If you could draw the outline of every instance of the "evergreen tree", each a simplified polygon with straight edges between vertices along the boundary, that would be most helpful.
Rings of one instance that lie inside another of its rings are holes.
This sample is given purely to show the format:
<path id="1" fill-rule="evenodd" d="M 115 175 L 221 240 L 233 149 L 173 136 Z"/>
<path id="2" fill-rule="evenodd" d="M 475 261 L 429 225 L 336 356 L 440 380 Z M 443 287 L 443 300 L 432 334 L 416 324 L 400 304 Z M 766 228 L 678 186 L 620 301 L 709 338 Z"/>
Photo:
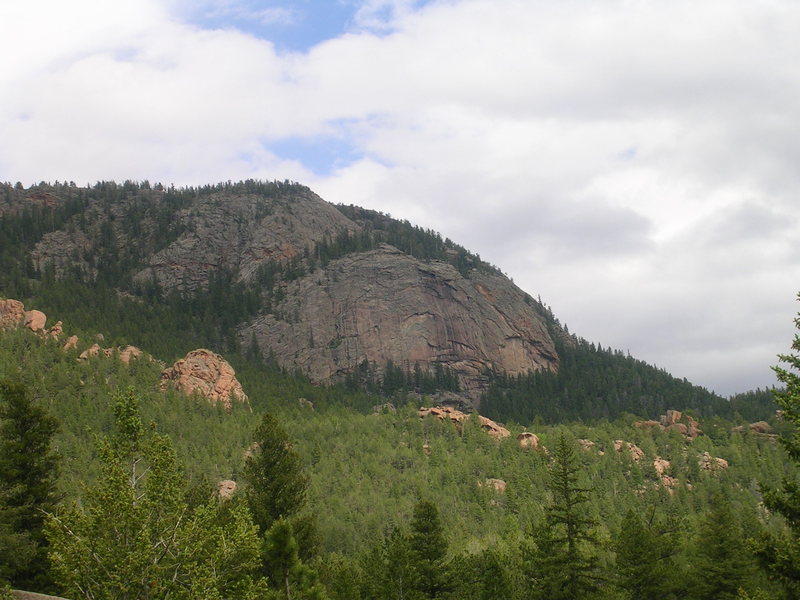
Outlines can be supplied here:
<path id="1" fill-rule="evenodd" d="M 754 543 L 754 550 L 759 564 L 769 576 L 778 580 L 791 598 L 800 598 L 800 481 L 786 477 L 779 489 L 772 489 L 766 486 L 762 486 L 764 505 L 775 514 L 779 515 L 785 520 L 785 530 L 779 534 L 765 534 Z M 784 385 L 783 389 L 773 390 L 774 397 L 782 412 L 783 420 L 793 425 L 794 429 L 790 437 L 780 439 L 789 456 L 795 463 L 800 464 L 800 355 L 793 353 L 779 355 L 779 360 L 787 367 L 773 366 L 777 377 Z M 800 336 L 796 332 L 791 347 L 793 351 L 800 352 Z M 800 315 L 794 321 L 796 328 L 800 329 Z"/>
<path id="2" fill-rule="evenodd" d="M 555 446 L 548 485 L 552 500 L 546 508 L 545 522 L 534 529 L 534 545 L 526 550 L 528 567 L 527 576 L 533 588 L 531 592 L 533 597 L 550 600 L 576 600 L 592 597 L 599 589 L 600 579 L 596 551 L 598 543 L 593 531 L 596 523 L 588 514 L 589 500 L 588 489 L 580 486 L 578 481 L 579 469 L 573 446 L 562 432 Z"/>
<path id="3" fill-rule="evenodd" d="M 422 600 L 423 596 L 419 589 L 419 575 L 416 569 L 409 537 L 400 528 L 395 528 L 384 536 L 380 543 L 362 557 L 361 566 L 365 575 L 363 585 L 362 593 L 365 600 Z"/>
<path id="4" fill-rule="evenodd" d="M 744 538 L 739 524 L 734 515 L 729 501 L 720 494 L 716 494 L 711 499 L 710 510 L 701 522 L 695 541 L 695 556 L 692 562 L 694 573 L 692 580 L 692 597 L 698 600 L 728 600 L 736 598 L 740 588 L 748 578 L 752 559 L 744 549 Z"/>
<path id="5" fill-rule="evenodd" d="M 674 537 L 663 531 L 659 531 L 651 516 L 650 522 L 645 522 L 633 510 L 629 510 L 622 523 L 619 535 L 615 545 L 617 585 L 622 589 L 630 600 L 647 600 L 655 598 L 674 598 L 671 587 L 675 584 L 675 566 L 671 557 L 677 550 Z"/>
<path id="6" fill-rule="evenodd" d="M 265 560 L 271 572 L 274 587 L 280 590 L 282 597 L 286 600 L 324 600 L 326 596 L 324 589 L 318 581 L 316 573 L 299 559 L 299 546 L 293 531 L 291 522 L 283 518 L 279 518 L 273 524 L 265 536 L 265 546 L 264 550 Z"/>
<path id="7" fill-rule="evenodd" d="M 301 458 L 293 448 L 287 433 L 274 416 L 266 412 L 254 433 L 254 440 L 251 453 L 246 459 L 242 477 L 247 486 L 245 493 L 249 507 L 262 533 L 268 531 L 274 522 L 281 518 L 292 518 L 305 508 L 308 482 L 302 468 Z"/>
<path id="8" fill-rule="evenodd" d="M 47 544 L 43 531 L 45 513 L 53 512 L 58 500 L 56 489 L 59 459 L 51 448 L 52 437 L 58 428 L 56 420 L 40 407 L 35 405 L 22 384 L 0 381 L 0 581 L 7 579 L 17 588 L 49 591 L 51 586 L 47 561 Z"/>
<path id="9" fill-rule="evenodd" d="M 440 598 L 450 589 L 447 562 L 446 563 L 447 545 L 437 506 L 429 501 L 422 500 L 415 505 L 411 526 L 410 545 L 411 550 L 412 564 L 417 574 L 417 588 L 425 598 Z"/>

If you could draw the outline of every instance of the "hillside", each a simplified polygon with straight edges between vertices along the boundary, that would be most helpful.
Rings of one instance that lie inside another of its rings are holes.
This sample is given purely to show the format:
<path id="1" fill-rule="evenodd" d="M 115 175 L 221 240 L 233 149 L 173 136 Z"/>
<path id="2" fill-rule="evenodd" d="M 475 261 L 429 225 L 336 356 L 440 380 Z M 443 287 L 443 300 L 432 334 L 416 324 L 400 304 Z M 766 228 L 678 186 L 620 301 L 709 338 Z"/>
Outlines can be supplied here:
<path id="1" fill-rule="evenodd" d="M 722 398 L 633 358 L 606 351 L 565 332 L 552 310 L 520 289 L 494 267 L 437 233 L 353 206 L 331 206 L 302 185 L 248 181 L 185 189 L 165 188 L 160 185 L 103 182 L 86 189 L 71 184 L 39 185 L 29 189 L 0 185 L 0 293 L 70 321 L 74 327 L 106 333 L 122 343 L 132 343 L 169 362 L 198 346 L 255 357 L 324 385 L 343 383 L 352 390 L 391 395 L 398 391 L 426 394 L 448 392 L 451 400 L 478 407 L 484 402 L 494 419 L 515 421 L 612 418 L 628 412 L 654 419 L 670 407 L 732 417 L 731 405 Z M 758 417 L 769 417 L 768 406 Z"/>

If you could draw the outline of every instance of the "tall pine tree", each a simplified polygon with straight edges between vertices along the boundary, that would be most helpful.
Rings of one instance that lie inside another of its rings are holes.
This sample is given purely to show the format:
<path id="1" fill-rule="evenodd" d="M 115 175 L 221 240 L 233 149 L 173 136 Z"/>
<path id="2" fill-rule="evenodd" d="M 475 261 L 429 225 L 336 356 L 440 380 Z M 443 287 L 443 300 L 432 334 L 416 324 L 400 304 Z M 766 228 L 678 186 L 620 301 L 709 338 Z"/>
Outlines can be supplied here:
<path id="1" fill-rule="evenodd" d="M 0 381 L 0 581 L 5 579 L 18 588 L 50 592 L 52 586 L 47 559 L 47 543 L 43 531 L 45 514 L 53 512 L 58 501 L 56 490 L 59 459 L 51 447 L 52 438 L 58 427 L 56 420 L 33 402 L 23 384 Z"/>

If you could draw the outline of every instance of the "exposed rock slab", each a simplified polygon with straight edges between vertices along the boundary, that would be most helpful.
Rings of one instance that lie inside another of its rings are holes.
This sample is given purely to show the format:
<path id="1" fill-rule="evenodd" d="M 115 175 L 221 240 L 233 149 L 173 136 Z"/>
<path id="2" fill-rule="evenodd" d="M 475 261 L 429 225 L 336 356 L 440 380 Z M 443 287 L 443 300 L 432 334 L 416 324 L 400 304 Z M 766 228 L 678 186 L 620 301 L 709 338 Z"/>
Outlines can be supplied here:
<path id="1" fill-rule="evenodd" d="M 222 403 L 227 412 L 231 410 L 233 402 L 247 402 L 248 398 L 239 382 L 236 378 L 234 369 L 223 357 L 206 349 L 198 349 L 188 353 L 186 357 L 175 362 L 173 366 L 166 369 L 162 372 L 161 389 L 166 389 L 171 386 L 189 395 L 197 393 L 205 397 L 213 404 Z"/>
<path id="2" fill-rule="evenodd" d="M 240 330 L 240 339 L 245 345 L 255 338 L 263 354 L 272 354 L 286 368 L 298 368 L 316 382 L 325 383 L 339 380 L 366 361 L 381 368 L 389 362 L 409 370 L 418 363 L 423 370 L 432 371 L 438 363 L 458 373 L 465 395 L 475 401 L 484 387 L 486 369 L 517 375 L 544 369 L 557 369 L 558 357 L 543 318 L 526 299 L 526 295 L 505 277 L 475 270 L 466 279 L 451 264 L 437 261 L 421 262 L 387 245 L 376 250 L 347 256 L 332 262 L 328 266 L 291 283 L 285 288 L 285 298 L 274 313 L 259 317 Z"/>

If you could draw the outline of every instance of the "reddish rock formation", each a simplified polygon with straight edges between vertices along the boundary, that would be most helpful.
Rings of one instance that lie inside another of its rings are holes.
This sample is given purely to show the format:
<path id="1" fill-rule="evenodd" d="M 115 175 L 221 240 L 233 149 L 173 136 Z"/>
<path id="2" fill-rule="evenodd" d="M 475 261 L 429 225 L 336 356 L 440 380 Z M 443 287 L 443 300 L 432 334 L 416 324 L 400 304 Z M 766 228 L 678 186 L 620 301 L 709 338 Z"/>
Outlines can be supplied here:
<path id="1" fill-rule="evenodd" d="M 58 339 L 62 335 L 63 331 L 63 326 L 62 321 L 57 321 L 52 327 L 47 330 L 47 335 L 53 339 Z"/>
<path id="2" fill-rule="evenodd" d="M 539 448 L 539 437 L 535 434 L 528 432 L 521 432 L 517 437 L 518 444 L 520 448 L 525 449 L 533 449 L 535 450 Z"/>
<path id="3" fill-rule="evenodd" d="M 470 415 L 448 406 L 442 406 L 438 407 L 426 408 L 424 407 L 419 409 L 418 413 L 421 418 L 432 414 L 441 420 L 448 418 L 454 423 L 460 426 Z M 485 417 L 478 415 L 480 427 L 488 434 L 497 439 L 502 439 L 511 435 L 509 430 L 493 421 Z"/>
<path id="4" fill-rule="evenodd" d="M 703 471 L 714 472 L 727 469 L 729 467 L 729 463 L 725 459 L 711 456 L 708 452 L 704 452 L 700 457 L 698 464 Z"/>
<path id="5" fill-rule="evenodd" d="M 98 356 L 103 349 L 96 343 L 79 354 L 79 359 L 83 360 L 87 360 L 90 358 Z"/>
<path id="6" fill-rule="evenodd" d="M 9 299 L 7 300 L 0 300 L 0 329 L 12 329 L 17 327 L 20 323 L 24 321 L 25 315 L 24 306 L 22 302 L 14 299 Z"/>
<path id="7" fill-rule="evenodd" d="M 669 461 L 660 457 L 656 457 L 653 462 L 653 466 L 663 486 L 672 492 L 673 488 L 679 483 L 677 479 L 666 474 L 671 465 Z"/>
<path id="8" fill-rule="evenodd" d="M 647 420 L 634 422 L 634 426 L 641 428 L 659 428 L 663 430 L 669 430 L 676 431 L 688 439 L 695 439 L 701 432 L 699 424 L 695 419 L 676 410 L 668 410 L 666 414 L 661 416 L 659 421 Z"/>
<path id="9" fill-rule="evenodd" d="M 231 410 L 233 401 L 246 402 L 248 399 L 236 377 L 233 368 L 221 356 L 206 349 L 198 349 L 188 353 L 184 359 L 180 359 L 171 367 L 163 371 L 161 386 L 162 390 L 172 386 L 189 395 L 196 392 L 205 397 L 213 404 L 221 402 L 227 411 Z"/>
<path id="10" fill-rule="evenodd" d="M 62 350 L 66 351 L 70 349 L 76 349 L 79 339 L 76 335 L 71 335 L 67 340 L 65 344 L 63 345 Z"/>
<path id="11" fill-rule="evenodd" d="M 628 450 L 632 459 L 637 463 L 644 457 L 644 452 L 636 445 L 630 442 L 627 442 L 623 440 L 614 440 L 614 448 L 616 452 L 621 453 L 624 448 Z"/>
<path id="12" fill-rule="evenodd" d="M 237 483 L 232 480 L 223 480 L 218 483 L 217 490 L 217 495 L 220 500 L 230 500 L 234 495 L 237 489 Z"/>
<path id="13" fill-rule="evenodd" d="M 134 346 L 129 345 L 119 351 L 119 357 L 122 362 L 128 365 L 131 359 L 138 358 L 142 355 L 142 351 L 138 348 Z"/>
<path id="14" fill-rule="evenodd" d="M 47 318 L 43 312 L 37 310 L 25 311 L 25 316 L 24 325 L 34 332 L 43 331 L 44 332 Z"/>

